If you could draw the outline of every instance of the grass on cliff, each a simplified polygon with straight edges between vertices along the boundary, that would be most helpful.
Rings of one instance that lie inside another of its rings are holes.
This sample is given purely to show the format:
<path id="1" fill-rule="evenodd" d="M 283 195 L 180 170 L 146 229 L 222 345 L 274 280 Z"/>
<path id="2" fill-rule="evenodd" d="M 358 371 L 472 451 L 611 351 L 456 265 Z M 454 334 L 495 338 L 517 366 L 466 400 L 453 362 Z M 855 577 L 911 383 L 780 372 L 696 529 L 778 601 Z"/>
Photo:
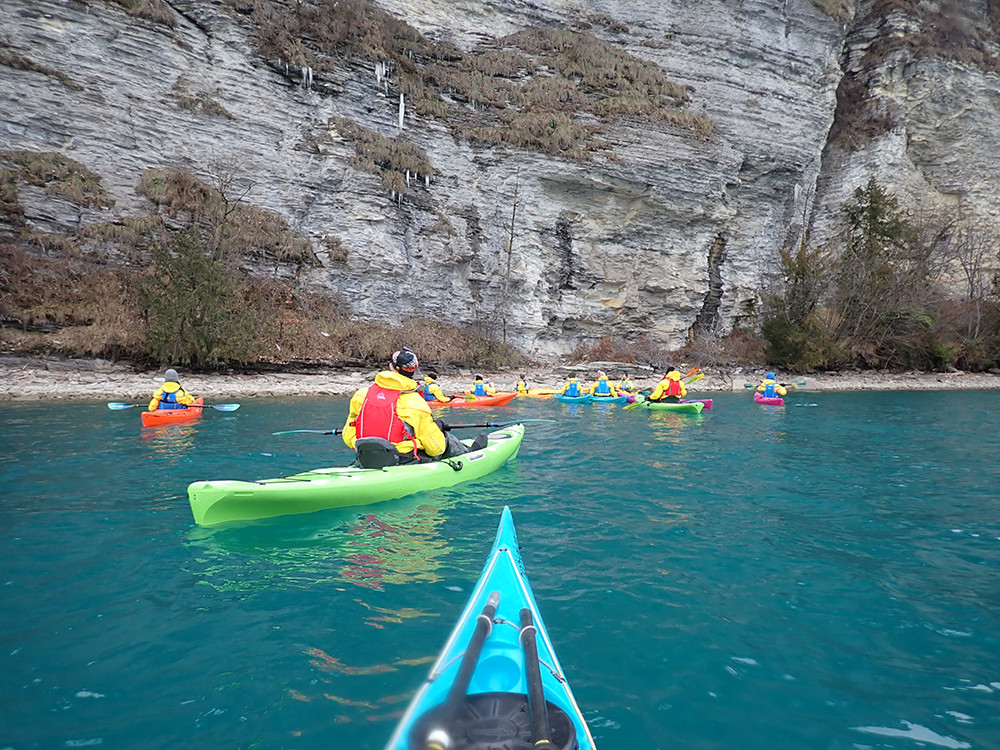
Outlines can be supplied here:
<path id="1" fill-rule="evenodd" d="M 407 106 L 421 115 L 445 122 L 458 136 L 485 143 L 518 147 L 574 159 L 587 159 L 593 151 L 603 148 L 602 125 L 627 120 L 669 122 L 703 139 L 715 132 L 711 119 L 686 109 L 693 89 L 670 80 L 656 65 L 630 54 L 591 32 L 596 24 L 612 35 L 626 28 L 605 15 L 579 19 L 576 29 L 528 29 L 484 44 L 480 50 L 468 53 L 448 42 L 432 40 L 367 0 L 341 0 L 337 2 L 261 0 L 253 5 L 252 18 L 262 56 L 309 68 L 316 76 L 333 75 L 351 64 L 382 64 L 393 95 L 404 94 Z M 229 0 L 238 9 L 246 10 L 244 0 Z"/>
<path id="2" fill-rule="evenodd" d="M 149 170 L 142 175 L 136 191 L 150 200 L 151 214 L 88 225 L 70 234 L 49 234 L 24 228 L 17 190 L 20 184 L 39 184 L 83 205 L 104 205 L 108 201 L 95 175 L 73 161 L 47 154 L 8 151 L 0 185 L 0 226 L 5 223 L 8 231 L 0 236 L 0 352 L 98 357 L 141 364 L 270 368 L 348 364 L 357 366 L 380 365 L 404 343 L 419 352 L 422 360 L 437 365 L 510 367 L 522 361 L 520 354 L 482 334 L 415 317 L 396 325 L 354 320 L 339 296 L 307 289 L 297 281 L 299 270 L 317 262 L 308 241 L 294 232 L 279 215 L 244 202 L 248 187 L 227 170 L 215 169 L 215 187 L 181 170 Z M 341 245 L 336 237 L 327 237 L 327 246 L 335 250 Z"/>

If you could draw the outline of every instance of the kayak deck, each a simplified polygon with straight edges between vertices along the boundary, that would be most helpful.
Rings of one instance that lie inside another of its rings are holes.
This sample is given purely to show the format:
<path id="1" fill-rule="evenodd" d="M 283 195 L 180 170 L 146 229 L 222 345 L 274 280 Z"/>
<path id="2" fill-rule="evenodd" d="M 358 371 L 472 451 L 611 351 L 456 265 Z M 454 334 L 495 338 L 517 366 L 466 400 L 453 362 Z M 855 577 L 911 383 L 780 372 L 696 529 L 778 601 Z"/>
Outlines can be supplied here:
<path id="1" fill-rule="evenodd" d="M 141 419 L 144 427 L 188 421 L 195 419 L 201 416 L 203 411 L 203 398 L 198 398 L 193 405 L 185 408 L 171 409 L 159 409 L 152 411 L 145 411 L 141 412 Z"/>
<path id="2" fill-rule="evenodd" d="M 516 424 L 489 433 L 489 442 L 485 448 L 448 459 L 375 469 L 365 469 L 352 466 L 323 468 L 288 476 L 253 481 L 221 480 L 193 482 L 188 487 L 188 496 L 195 522 L 202 526 L 312 512 L 334 508 L 364 505 L 402 497 L 422 491 L 446 487 L 480 478 L 499 468 L 518 453 L 525 426 Z"/>
<path id="3" fill-rule="evenodd" d="M 422 750 L 436 746 L 465 750 L 492 750 L 502 748 L 530 748 L 546 738 L 553 742 L 545 747 L 590 750 L 596 746 L 556 656 L 526 576 L 509 507 L 504 508 L 490 556 L 463 612 L 424 684 L 417 692 L 387 745 L 385 750 Z M 539 687 L 545 702 L 549 737 L 537 737 L 546 731 L 541 724 L 532 729 L 532 717 L 539 715 Z M 476 628 L 486 632 L 480 653 L 476 654 Z M 522 627 L 528 620 L 522 612 L 529 611 L 531 626 Z M 484 608 L 495 603 L 495 612 Z"/>

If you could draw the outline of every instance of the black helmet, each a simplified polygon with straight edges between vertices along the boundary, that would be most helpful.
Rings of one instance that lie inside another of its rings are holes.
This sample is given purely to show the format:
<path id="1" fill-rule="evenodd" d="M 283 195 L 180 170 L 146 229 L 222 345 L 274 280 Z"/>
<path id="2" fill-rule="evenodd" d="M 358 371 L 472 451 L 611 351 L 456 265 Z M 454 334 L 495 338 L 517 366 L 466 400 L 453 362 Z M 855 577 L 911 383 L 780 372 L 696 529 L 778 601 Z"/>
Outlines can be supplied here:
<path id="1" fill-rule="evenodd" d="M 412 374 L 417 370 L 419 363 L 416 354 L 407 347 L 403 347 L 392 354 L 391 363 L 394 369 Z"/>

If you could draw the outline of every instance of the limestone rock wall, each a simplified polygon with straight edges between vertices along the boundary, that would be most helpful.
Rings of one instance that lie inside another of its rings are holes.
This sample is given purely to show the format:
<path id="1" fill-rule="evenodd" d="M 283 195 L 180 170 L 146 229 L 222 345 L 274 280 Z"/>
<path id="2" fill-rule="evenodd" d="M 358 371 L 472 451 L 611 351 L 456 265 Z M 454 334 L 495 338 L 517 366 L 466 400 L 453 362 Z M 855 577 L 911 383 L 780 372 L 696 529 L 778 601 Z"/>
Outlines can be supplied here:
<path id="1" fill-rule="evenodd" d="M 715 133 L 706 139 L 672 125 L 618 121 L 604 128 L 609 148 L 584 164 L 517 149 L 472 147 L 436 122 L 406 113 L 402 133 L 428 155 L 435 173 L 399 200 L 374 177 L 351 166 L 352 148 L 330 120 L 343 116 L 385 135 L 397 134 L 398 95 L 386 95 L 375 80 L 375 61 L 345 61 L 343 69 L 319 82 L 260 58 L 233 8 L 217 0 L 176 0 L 167 4 L 176 18 L 173 27 L 128 15 L 116 4 L 55 0 L 5 0 L 0 6 L 0 49 L 8 63 L 0 66 L 0 148 L 63 152 L 97 173 L 115 205 L 107 210 L 52 203 L 40 190 L 21 196 L 27 222 L 46 231 L 150 210 L 135 188 L 146 168 L 178 167 L 207 178 L 225 168 L 254 183 L 247 200 L 280 213 L 312 244 L 321 263 L 308 282 L 342 294 L 357 316 L 392 321 L 417 313 L 497 332 L 505 321 L 509 341 L 536 356 L 558 356 L 607 334 L 630 340 L 648 331 L 672 347 L 683 344 L 695 326 L 723 334 L 744 314 L 781 246 L 798 242 L 805 227 L 832 227 L 839 200 L 853 189 L 870 162 L 881 165 L 888 154 L 938 192 L 973 177 L 985 201 L 997 193 L 987 170 L 956 172 L 968 134 L 980 106 L 998 117 L 997 95 L 972 71 L 943 63 L 901 72 L 891 93 L 909 118 L 906 143 L 875 144 L 863 154 L 824 154 L 834 114 L 853 0 L 666 0 L 646 4 L 622 0 L 397 0 L 382 7 L 434 39 L 446 39 L 466 50 L 527 26 L 570 26 L 597 14 L 628 27 L 603 36 L 693 89 L 690 108 L 715 122 Z M 962 119 L 926 107 L 940 95 L 941 74 L 972 99 Z M 517 196 L 512 252 L 506 256 L 515 192 Z M 328 238 L 340 240 L 341 253 L 326 252 Z"/>

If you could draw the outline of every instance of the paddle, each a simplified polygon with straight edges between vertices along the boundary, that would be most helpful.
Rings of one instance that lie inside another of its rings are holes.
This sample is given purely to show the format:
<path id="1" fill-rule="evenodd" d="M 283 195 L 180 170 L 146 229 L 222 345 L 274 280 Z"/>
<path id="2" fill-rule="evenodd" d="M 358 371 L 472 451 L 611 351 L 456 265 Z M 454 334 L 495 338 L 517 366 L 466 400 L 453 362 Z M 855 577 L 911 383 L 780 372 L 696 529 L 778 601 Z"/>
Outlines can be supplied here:
<path id="1" fill-rule="evenodd" d="M 241 403 L 227 403 L 225 404 L 204 404 L 200 406 L 203 408 L 212 408 L 220 411 L 231 412 L 240 408 Z M 110 410 L 121 410 L 133 408 L 147 408 L 148 405 L 140 404 L 133 404 L 118 402 L 109 402 L 107 405 Z M 199 408 L 198 405 L 192 405 L 192 408 Z M 184 408 L 188 408 L 186 405 Z"/>
<path id="2" fill-rule="evenodd" d="M 451 744 L 445 728 L 450 727 L 465 700 L 468 687 L 486 640 L 492 631 L 493 619 L 496 614 L 500 599 L 500 591 L 493 591 L 489 595 L 486 603 L 476 621 L 475 628 L 464 653 L 454 680 L 445 701 L 440 724 L 431 732 L 421 746 L 423 750 L 438 750 Z"/>
<path id="3" fill-rule="evenodd" d="M 522 419 L 501 423 L 492 422 L 468 424 L 443 424 L 443 431 L 448 431 L 453 429 L 476 428 L 500 428 L 516 424 L 520 424 L 528 422 L 555 422 L 558 420 L 550 419 Z M 295 430 L 273 432 L 272 435 L 280 435 L 298 433 L 304 433 L 328 435 L 338 435 L 343 433 L 343 429 L 333 430 L 297 429 Z"/>
<path id="4" fill-rule="evenodd" d="M 558 420 L 550 419 L 520 419 L 502 423 L 489 422 L 485 423 L 463 424 L 444 424 L 443 430 L 446 431 L 454 429 L 475 428 L 482 428 L 486 427 L 493 428 L 500 428 L 516 424 L 521 424 L 531 422 L 555 422 Z"/>
<path id="5" fill-rule="evenodd" d="M 804 387 L 806 385 L 805 380 L 800 380 L 790 383 L 780 383 L 781 386 L 788 388 Z M 747 389 L 753 389 L 758 387 L 752 383 L 745 383 L 744 386 Z"/>
<path id="6" fill-rule="evenodd" d="M 532 611 L 528 607 L 520 609 L 520 619 L 521 623 L 519 639 L 524 654 L 528 704 L 531 729 L 532 747 L 537 748 L 550 748 L 554 747 L 550 739 L 551 731 L 548 718 L 544 689 L 542 682 L 536 639 L 537 631 L 533 621 Z"/>

